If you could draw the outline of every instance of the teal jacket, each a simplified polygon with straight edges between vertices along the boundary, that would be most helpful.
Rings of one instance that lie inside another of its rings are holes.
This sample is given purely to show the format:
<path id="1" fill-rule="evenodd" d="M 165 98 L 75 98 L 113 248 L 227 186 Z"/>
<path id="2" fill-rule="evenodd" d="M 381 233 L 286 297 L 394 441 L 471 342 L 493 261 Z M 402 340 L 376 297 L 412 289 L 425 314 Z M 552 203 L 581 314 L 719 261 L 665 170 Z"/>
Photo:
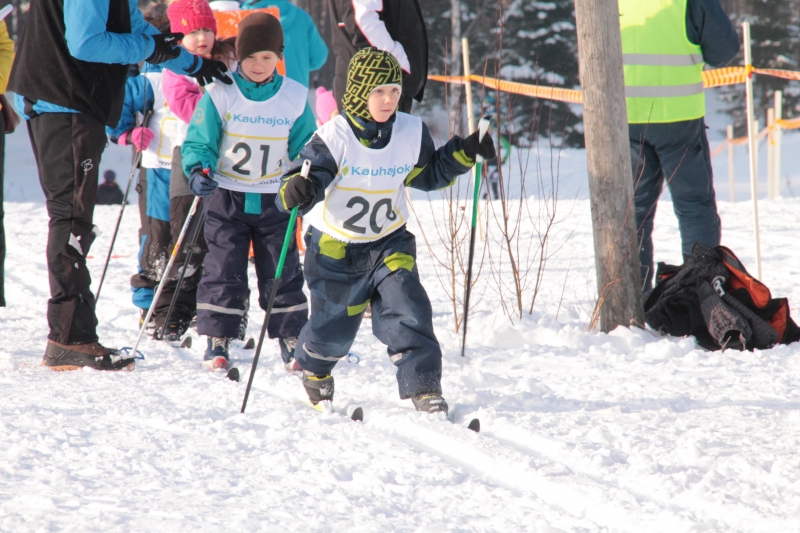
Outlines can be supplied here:
<path id="1" fill-rule="evenodd" d="M 274 6 L 280 10 L 280 20 L 284 33 L 285 47 L 284 52 L 287 76 L 309 88 L 310 72 L 320 69 L 325 63 L 328 56 L 328 48 L 321 36 L 309 14 L 286 0 L 251 0 L 242 2 L 242 9 L 264 8 Z"/>
<path id="2" fill-rule="evenodd" d="M 202 97 L 193 113 L 186 137 L 181 149 L 183 169 L 186 175 L 190 176 L 193 169 L 200 167 L 206 169 L 216 169 L 219 157 L 219 148 L 222 138 L 222 120 L 209 94 L 205 93 Z M 295 159 L 300 151 L 316 130 L 315 118 L 307 102 L 303 113 L 292 125 L 289 136 L 289 156 L 291 160 Z M 244 79 L 239 72 L 234 72 L 232 78 L 247 99 L 257 102 L 266 102 L 276 94 L 281 87 L 284 78 L 276 72 L 272 81 L 264 84 L 258 84 Z"/>

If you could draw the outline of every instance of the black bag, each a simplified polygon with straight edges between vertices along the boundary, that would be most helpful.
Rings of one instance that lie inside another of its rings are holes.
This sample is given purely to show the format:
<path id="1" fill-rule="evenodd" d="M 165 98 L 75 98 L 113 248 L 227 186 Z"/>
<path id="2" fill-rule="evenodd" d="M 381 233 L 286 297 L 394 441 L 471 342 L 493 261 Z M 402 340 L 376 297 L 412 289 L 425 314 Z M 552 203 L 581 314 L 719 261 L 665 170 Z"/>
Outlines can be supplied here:
<path id="1" fill-rule="evenodd" d="M 766 349 L 779 343 L 786 344 L 800 340 L 800 329 L 791 318 L 787 298 L 773 298 L 768 288 L 749 274 L 734 253 L 724 246 L 713 248 L 696 242 L 691 257 L 680 267 L 658 263 L 656 287 L 645 298 L 645 321 L 655 330 L 675 336 L 695 335 L 698 345 L 710 350 L 732 348 L 741 350 Z"/>

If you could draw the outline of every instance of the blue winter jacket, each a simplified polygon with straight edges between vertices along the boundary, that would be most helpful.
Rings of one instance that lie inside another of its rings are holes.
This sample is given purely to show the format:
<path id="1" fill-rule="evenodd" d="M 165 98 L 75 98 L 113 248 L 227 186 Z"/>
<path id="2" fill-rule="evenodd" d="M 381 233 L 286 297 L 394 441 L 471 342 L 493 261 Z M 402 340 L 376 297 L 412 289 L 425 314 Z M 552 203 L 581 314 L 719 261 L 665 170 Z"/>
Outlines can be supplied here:
<path id="1" fill-rule="evenodd" d="M 145 63 L 140 75 L 133 77 L 127 77 L 124 100 L 119 122 L 115 128 L 106 127 L 106 132 L 112 142 L 116 143 L 121 135 L 130 130 L 136 125 L 136 117 L 137 113 L 144 115 L 149 110 L 153 109 L 155 94 L 152 84 L 145 74 L 159 72 L 163 70 L 160 65 L 153 65 Z"/>
<path id="2" fill-rule="evenodd" d="M 63 4 L 64 20 L 66 29 L 65 36 L 71 55 L 82 61 L 113 64 L 135 64 L 150 56 L 155 48 L 155 43 L 151 36 L 162 33 L 145 21 L 135 1 L 129 1 L 131 20 L 131 34 L 110 33 L 106 31 L 109 9 L 109 0 L 64 0 Z M 199 69 L 202 63 L 185 49 L 181 48 L 181 55 L 177 58 L 161 64 L 161 66 L 182 75 L 190 74 Z M 32 107 L 36 113 L 79 113 L 77 111 L 40 100 Z M 15 107 L 24 119 L 30 119 L 24 113 L 23 95 L 15 95 Z"/>
<path id="3" fill-rule="evenodd" d="M 310 72 L 321 68 L 327 60 L 328 49 L 309 14 L 285 0 L 250 0 L 242 3 L 242 9 L 264 8 L 274 6 L 280 10 L 280 21 L 283 28 L 285 45 L 284 54 L 286 66 L 286 76 L 308 87 Z"/>

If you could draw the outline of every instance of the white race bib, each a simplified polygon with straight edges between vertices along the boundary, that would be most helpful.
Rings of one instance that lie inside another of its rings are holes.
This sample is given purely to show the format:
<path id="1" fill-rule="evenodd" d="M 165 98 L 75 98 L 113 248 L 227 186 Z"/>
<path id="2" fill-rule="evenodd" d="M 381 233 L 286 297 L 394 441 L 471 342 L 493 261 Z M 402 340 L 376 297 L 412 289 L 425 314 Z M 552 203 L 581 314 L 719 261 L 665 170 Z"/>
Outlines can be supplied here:
<path id="1" fill-rule="evenodd" d="M 283 78 L 281 87 L 273 97 L 263 102 L 248 100 L 241 92 L 235 82 L 231 85 L 216 83 L 208 91 L 222 120 L 223 133 L 219 149 L 220 156 L 216 176 L 220 186 L 227 189 L 243 192 L 276 193 L 281 185 L 280 179 L 289 162 L 288 155 L 288 144 L 291 128 L 304 111 L 307 99 L 307 89 L 291 79 Z"/>
<path id="2" fill-rule="evenodd" d="M 177 139 L 178 119 L 170 111 L 162 91 L 162 72 L 147 72 L 143 74 L 149 81 L 154 92 L 153 114 L 150 119 L 148 126 L 154 137 L 142 154 L 142 165 L 146 168 L 170 168 L 172 159 L 174 143 Z"/>
<path id="3" fill-rule="evenodd" d="M 397 113 L 389 144 L 381 149 L 367 148 L 360 143 L 351 130 L 346 118 L 341 116 L 335 118 L 317 131 L 339 164 L 339 173 L 333 183 L 327 188 L 325 201 L 313 210 L 311 223 L 332 237 L 348 242 L 361 242 L 377 240 L 402 227 L 409 217 L 405 193 L 405 179 L 417 163 L 421 144 L 422 124 L 421 119 L 402 113 Z"/>

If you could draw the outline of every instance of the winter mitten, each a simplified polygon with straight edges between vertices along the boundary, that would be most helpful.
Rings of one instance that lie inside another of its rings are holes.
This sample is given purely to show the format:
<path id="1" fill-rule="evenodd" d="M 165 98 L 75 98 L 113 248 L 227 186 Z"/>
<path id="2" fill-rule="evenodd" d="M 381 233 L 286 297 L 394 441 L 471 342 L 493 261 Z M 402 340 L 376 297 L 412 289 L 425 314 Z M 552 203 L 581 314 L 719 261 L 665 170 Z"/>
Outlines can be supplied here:
<path id="1" fill-rule="evenodd" d="M 198 70 L 189 75 L 196 79 L 201 86 L 205 86 L 205 85 L 213 82 L 215 78 L 227 85 L 231 85 L 233 82 L 231 78 L 224 73 L 228 70 L 224 63 L 219 61 L 207 59 L 202 59 L 202 63 Z"/>
<path id="2" fill-rule="evenodd" d="M 154 133 L 150 129 L 142 127 L 138 127 L 123 134 L 118 140 L 118 144 L 124 146 L 130 144 L 134 145 L 140 151 L 146 150 L 150 143 L 154 137 Z"/>
<path id="3" fill-rule="evenodd" d="M 179 57 L 181 53 L 180 42 L 184 38 L 184 33 L 169 33 L 165 34 L 151 35 L 155 43 L 154 51 L 145 61 L 152 64 L 159 64 Z"/>
<path id="4" fill-rule="evenodd" d="M 213 193 L 217 189 L 218 185 L 216 181 L 210 176 L 210 172 L 206 173 L 202 168 L 198 167 L 192 170 L 189 180 L 190 189 L 195 196 L 206 197 Z"/>
<path id="5" fill-rule="evenodd" d="M 463 140 L 463 149 L 465 153 L 470 159 L 475 160 L 476 155 L 480 155 L 487 161 L 496 159 L 496 154 L 494 141 L 490 135 L 484 134 L 483 138 L 479 141 L 478 139 L 479 131 L 477 130 Z"/>
<path id="6" fill-rule="evenodd" d="M 280 195 L 285 209 L 291 209 L 297 206 L 301 211 L 308 207 L 315 197 L 315 193 L 313 183 L 299 174 L 286 179 L 284 184 L 280 191 Z"/>

